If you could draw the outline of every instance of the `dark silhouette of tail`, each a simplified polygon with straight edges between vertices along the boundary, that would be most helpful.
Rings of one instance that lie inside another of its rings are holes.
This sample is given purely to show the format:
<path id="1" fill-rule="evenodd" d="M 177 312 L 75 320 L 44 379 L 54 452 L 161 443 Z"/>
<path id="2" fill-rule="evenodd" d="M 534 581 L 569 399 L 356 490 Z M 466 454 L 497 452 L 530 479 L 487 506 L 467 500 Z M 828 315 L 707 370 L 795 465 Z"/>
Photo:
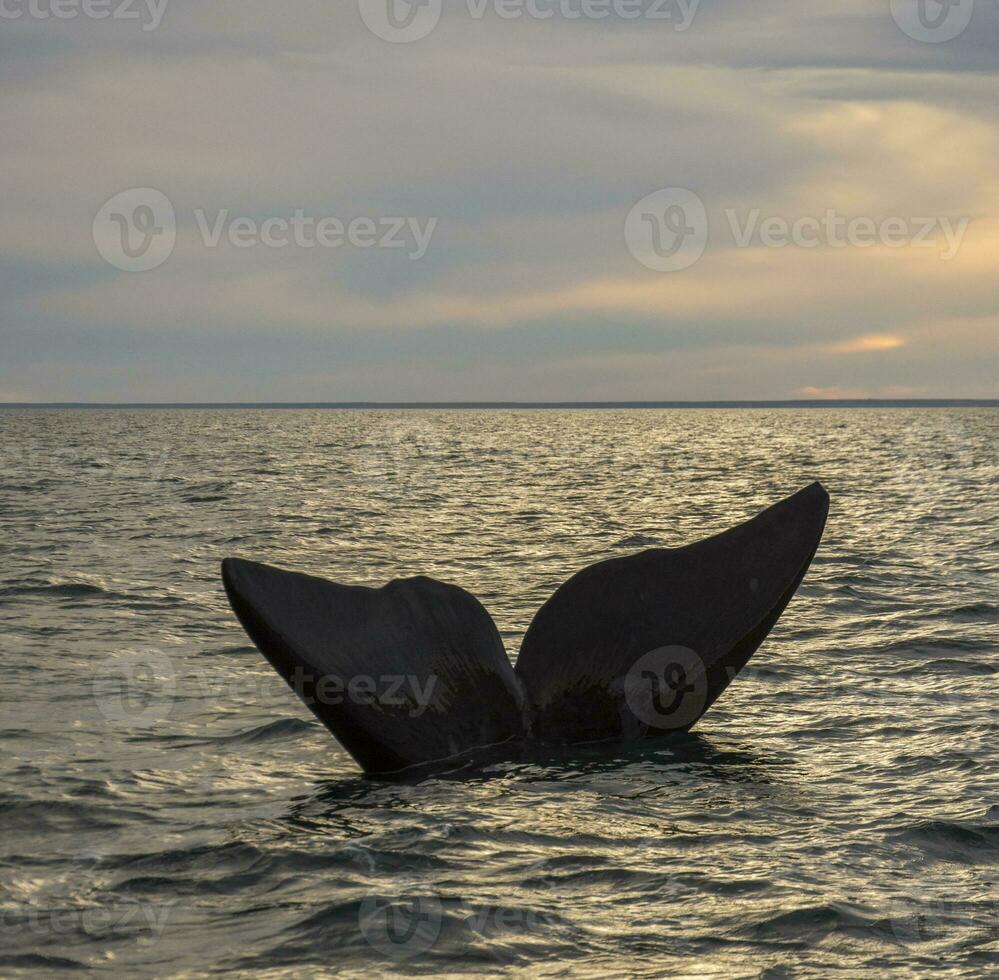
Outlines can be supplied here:
<path id="1" fill-rule="evenodd" d="M 821 539 L 828 510 L 828 494 L 817 482 L 730 531 L 682 548 L 653 550 L 592 565 L 567 580 L 539 610 L 525 636 L 516 669 L 512 669 L 495 625 L 482 605 L 465 590 L 423 577 L 394 581 L 379 589 L 347 586 L 241 559 L 225 559 L 221 572 L 231 606 L 254 643 L 319 719 L 368 773 L 387 773 L 507 741 L 528 739 L 573 743 L 615 738 L 631 739 L 689 729 L 717 699 L 767 636 L 802 580 Z"/>
<path id="2" fill-rule="evenodd" d="M 494 623 L 479 601 L 462 589 L 422 577 L 392 582 L 380 589 L 347 586 L 249 561 L 226 559 L 221 572 L 231 606 L 252 640 L 287 683 L 367 772 L 392 772 L 420 762 L 443 759 L 474 747 L 498 743 L 524 734 L 522 695 Z"/>
<path id="3" fill-rule="evenodd" d="M 516 668 L 533 705 L 534 735 L 542 738 L 573 742 L 618 737 L 632 738 L 690 728 L 717 699 L 765 639 L 802 580 L 821 539 L 828 510 L 828 495 L 818 482 L 729 531 L 685 547 L 653 550 L 592 565 L 569 579 L 538 611 L 525 636 Z"/>

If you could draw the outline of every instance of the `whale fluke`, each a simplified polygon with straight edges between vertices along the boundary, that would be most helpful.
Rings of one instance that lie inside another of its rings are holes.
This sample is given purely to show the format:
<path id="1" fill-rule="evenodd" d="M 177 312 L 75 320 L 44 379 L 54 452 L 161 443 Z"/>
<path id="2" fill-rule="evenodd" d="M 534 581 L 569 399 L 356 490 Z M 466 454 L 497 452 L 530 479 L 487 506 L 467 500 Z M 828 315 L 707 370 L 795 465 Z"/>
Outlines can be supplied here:
<path id="1" fill-rule="evenodd" d="M 526 633 L 515 669 L 531 699 L 537 738 L 571 742 L 620 737 L 630 738 L 690 728 L 716 700 L 765 639 L 802 580 L 821 539 L 828 510 L 829 496 L 818 482 L 730 530 L 686 547 L 653 550 L 596 564 L 571 577 L 540 609 Z M 685 695 L 670 712 L 675 690 Z"/>
<path id="2" fill-rule="evenodd" d="M 394 581 L 379 589 L 343 585 L 249 561 L 226 558 L 221 572 L 231 606 L 254 643 L 300 698 L 367 772 L 392 772 L 422 762 L 447 758 L 475 747 L 499 743 L 523 735 L 523 697 L 494 622 L 476 598 L 460 588 L 423 577 Z"/>
<path id="3" fill-rule="evenodd" d="M 261 652 L 366 772 L 383 774 L 509 741 L 577 743 L 615 738 L 630 740 L 691 728 L 717 699 L 767 636 L 805 575 L 820 540 L 828 511 L 828 494 L 817 482 L 733 529 L 683 548 L 653 550 L 592 565 L 568 579 L 538 611 L 524 638 L 515 671 L 511 666 L 495 624 L 477 599 L 460 588 L 423 577 L 394 581 L 379 589 L 343 585 L 249 561 L 226 558 L 221 570 L 231 608 Z"/>

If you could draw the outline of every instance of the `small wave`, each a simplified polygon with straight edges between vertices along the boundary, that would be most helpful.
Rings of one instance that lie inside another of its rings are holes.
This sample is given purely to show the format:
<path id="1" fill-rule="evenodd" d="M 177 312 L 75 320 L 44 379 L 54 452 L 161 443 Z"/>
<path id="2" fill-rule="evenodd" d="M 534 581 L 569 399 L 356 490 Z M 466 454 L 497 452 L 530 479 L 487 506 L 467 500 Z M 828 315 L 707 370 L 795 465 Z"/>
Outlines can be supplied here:
<path id="1" fill-rule="evenodd" d="M 223 647 L 208 649 L 202 652 L 202 656 L 245 656 L 258 653 L 256 648 L 250 645 L 244 644 L 238 645 L 227 645 Z"/>
<path id="2" fill-rule="evenodd" d="M 892 840 L 915 845 L 928 854 L 943 860 L 974 864 L 985 863 L 995 863 L 999 858 L 999 824 L 987 822 L 976 823 L 940 820 L 929 820 L 920 822 L 899 832 L 889 835 Z"/>
<path id="3" fill-rule="evenodd" d="M 923 618 L 936 620 L 993 621 L 999 619 L 999 604 L 984 602 L 971 603 L 952 608 L 945 608 L 937 610 L 928 611 Z"/>
<path id="4" fill-rule="evenodd" d="M 0 966 L 16 969 L 35 970 L 70 970 L 75 971 L 88 969 L 86 963 L 64 957 L 32 953 L 20 955 L 0 955 Z"/>
<path id="5" fill-rule="evenodd" d="M 183 503 L 204 503 L 224 501 L 229 499 L 229 493 L 233 488 L 233 483 L 229 481 L 214 482 L 189 485 L 185 494 L 180 498 Z"/>
<path id="6" fill-rule="evenodd" d="M 28 729 L 14 728 L 8 729 L 0 729 L 0 741 L 7 739 L 30 738 L 36 737 L 36 733 Z"/>
<path id="7" fill-rule="evenodd" d="M 772 882 L 766 878 L 744 878 L 720 879 L 708 876 L 695 875 L 690 877 L 690 884 L 699 890 L 719 895 L 745 895 L 766 891 L 772 888 Z M 685 876 L 677 875 L 674 880 L 680 884 L 687 884 Z"/>
<path id="8" fill-rule="evenodd" d="M 318 727 L 318 723 L 295 718 L 286 718 L 267 723 L 244 731 L 207 737 L 173 733 L 167 734 L 135 734 L 132 741 L 170 744 L 180 747 L 189 747 L 230 744 L 237 745 L 249 745 L 296 737 L 306 733 L 314 733 Z"/>
<path id="9" fill-rule="evenodd" d="M 287 718 L 278 720 L 231 735 L 217 737 L 211 741 L 226 742 L 236 744 L 252 744 L 270 741 L 283 738 L 296 737 L 304 733 L 314 733 L 318 723 L 295 718 Z"/>
<path id="10" fill-rule="evenodd" d="M 924 640 L 914 638 L 896 640 L 880 645 L 877 649 L 880 654 L 899 654 L 907 656 L 938 656 L 956 652 L 968 652 L 981 653 L 983 646 L 989 645 L 979 639 L 958 637 Z"/>
<path id="11" fill-rule="evenodd" d="M 80 583 L 42 584 L 30 583 L 20 585 L 8 586 L 0 590 L 0 596 L 12 596 L 45 595 L 58 598 L 78 598 L 96 595 L 114 595 L 120 598 L 118 594 L 109 592 L 101 587 L 86 583 Z"/>
<path id="12" fill-rule="evenodd" d="M 923 755 L 903 754 L 895 757 L 893 761 L 893 767 L 896 773 L 904 773 L 910 777 L 914 775 L 940 773 L 947 771 L 974 771 L 978 766 L 978 762 L 959 749 Z"/>
<path id="13" fill-rule="evenodd" d="M 896 672 L 897 676 L 907 677 L 943 673 L 965 676 L 972 676 L 989 675 L 997 673 L 997 669 L 991 665 L 980 661 L 973 661 L 950 658 L 944 658 L 931 661 L 927 663 L 905 668 Z"/>
<path id="14" fill-rule="evenodd" d="M 16 492 L 17 493 L 36 493 L 48 490 L 56 486 L 58 481 L 46 478 L 42 478 L 30 483 L 10 483 L 4 482 L 0 483 L 0 490 Z"/>
<path id="15" fill-rule="evenodd" d="M 872 573 L 847 572 L 833 573 L 829 578 L 830 583 L 842 586 L 869 585 L 875 585 L 883 583 L 882 576 Z"/>
<path id="16" fill-rule="evenodd" d="M 239 842 L 233 842 L 219 846 L 205 845 L 176 848 L 163 851 L 124 855 L 110 858 L 109 865 L 120 870 L 141 870 L 154 874 L 158 872 L 176 874 L 187 870 L 203 873 L 213 870 L 245 871 L 268 859 L 266 852 L 253 845 Z"/>
<path id="17" fill-rule="evenodd" d="M 607 887 L 615 893 L 655 893 L 661 890 L 668 891 L 675 883 L 674 878 L 668 874 L 638 871 L 617 867 L 591 868 L 566 874 L 549 874 L 536 877 L 533 882 L 545 888 L 553 887 L 563 891 L 570 891 L 576 888 L 587 890 L 593 887 Z"/>
<path id="18" fill-rule="evenodd" d="M 612 547 L 619 548 L 654 547 L 660 546 L 662 542 L 657 538 L 639 533 L 635 533 L 616 542 Z"/>
<path id="19" fill-rule="evenodd" d="M 362 906 L 359 900 L 332 905 L 296 924 L 285 928 L 284 933 L 287 937 L 260 952 L 238 959 L 230 965 L 238 970 L 265 971 L 291 966 L 301 973 L 304 964 L 326 962 L 330 954 L 334 954 L 340 968 L 351 954 L 363 954 L 370 971 L 370 957 L 373 949 L 364 939 L 360 926 Z"/>
<path id="20" fill-rule="evenodd" d="M 82 827 L 91 830 L 109 830 L 126 826 L 131 822 L 146 822 L 154 819 L 146 811 L 128 810 L 117 804 L 104 806 L 68 800 L 35 800 L 6 797 L 0 801 L 0 822 L 6 832 L 19 831 L 36 835 L 42 832 L 66 832 L 79 833 Z"/>
<path id="21" fill-rule="evenodd" d="M 818 941 L 830 933 L 856 931 L 870 932 L 877 931 L 881 921 L 863 914 L 837 902 L 820 905 L 808 906 L 783 912 L 753 923 L 745 930 L 758 938 L 764 937 L 788 940 L 809 941 Z"/>

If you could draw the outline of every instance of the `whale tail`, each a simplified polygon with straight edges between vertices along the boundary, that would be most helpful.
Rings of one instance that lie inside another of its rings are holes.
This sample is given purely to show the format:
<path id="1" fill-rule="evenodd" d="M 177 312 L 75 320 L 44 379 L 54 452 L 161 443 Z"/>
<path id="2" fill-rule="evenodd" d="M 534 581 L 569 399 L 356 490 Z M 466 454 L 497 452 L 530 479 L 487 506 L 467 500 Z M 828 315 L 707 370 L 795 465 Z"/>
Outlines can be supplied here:
<path id="1" fill-rule="evenodd" d="M 391 772 L 422 762 L 447 758 L 473 747 L 495 744 L 523 735 L 523 698 L 494 622 L 478 600 L 460 588 L 422 577 L 395 581 L 379 589 L 343 585 L 238 559 L 225 559 L 221 572 L 230 604 L 250 637 L 275 669 L 366 772 Z"/>
<path id="2" fill-rule="evenodd" d="M 526 633 L 515 669 L 511 667 L 495 624 L 477 599 L 460 588 L 423 577 L 394 581 L 379 589 L 343 585 L 241 559 L 226 559 L 222 565 L 223 582 L 232 608 L 254 643 L 301 699 L 368 773 L 387 773 L 506 741 L 528 739 L 573 743 L 618 738 L 629 740 L 691 728 L 732 681 L 769 633 L 803 579 L 821 539 L 828 511 L 828 493 L 817 483 L 772 506 L 745 524 L 683 548 L 653 550 L 592 565 L 567 580 L 539 610 Z"/>

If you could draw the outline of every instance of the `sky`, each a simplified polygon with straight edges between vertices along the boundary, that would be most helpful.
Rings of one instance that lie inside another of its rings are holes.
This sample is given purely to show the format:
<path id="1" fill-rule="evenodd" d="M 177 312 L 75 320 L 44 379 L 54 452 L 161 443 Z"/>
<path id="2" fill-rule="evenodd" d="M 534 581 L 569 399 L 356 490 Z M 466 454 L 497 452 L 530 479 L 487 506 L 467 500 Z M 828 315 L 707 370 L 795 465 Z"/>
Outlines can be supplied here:
<path id="1" fill-rule="evenodd" d="M 783 0 L 283 0 L 0 0 L 0 401 L 481 401 L 999 397 L 999 0 L 840 0 L 832 4 Z"/>

